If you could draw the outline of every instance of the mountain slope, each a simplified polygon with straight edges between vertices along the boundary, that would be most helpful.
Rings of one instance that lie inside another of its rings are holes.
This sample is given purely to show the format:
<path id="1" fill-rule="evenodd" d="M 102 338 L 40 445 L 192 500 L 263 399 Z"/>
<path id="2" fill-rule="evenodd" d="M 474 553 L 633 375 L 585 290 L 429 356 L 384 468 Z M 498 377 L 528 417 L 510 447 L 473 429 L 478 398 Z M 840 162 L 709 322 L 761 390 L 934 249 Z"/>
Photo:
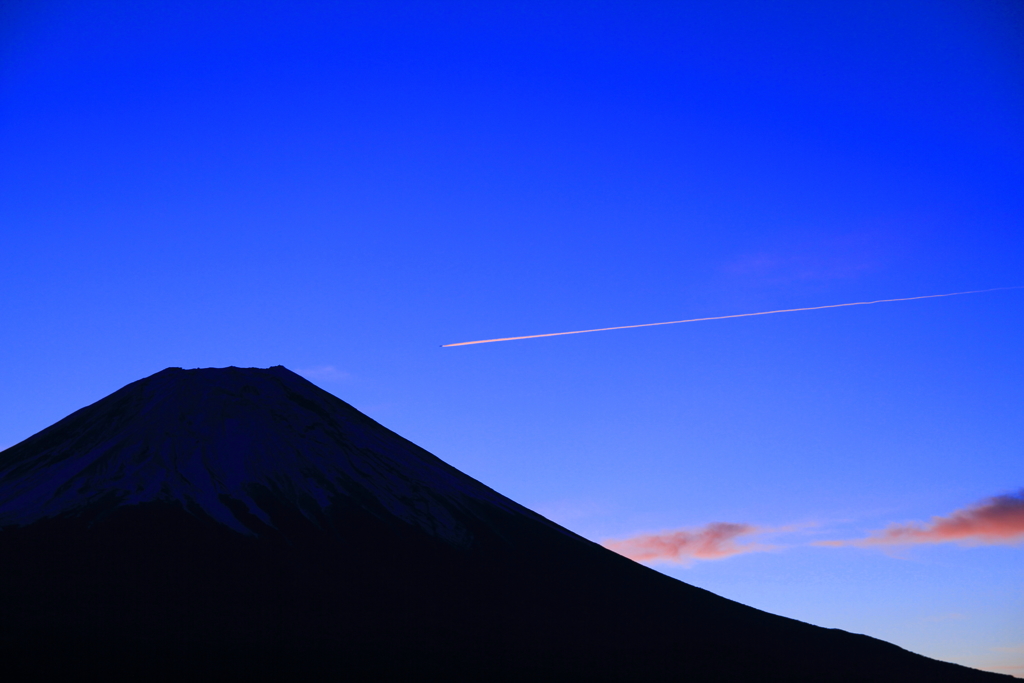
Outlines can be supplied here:
<path id="1" fill-rule="evenodd" d="M 466 527 L 455 520 L 467 505 L 482 504 L 544 520 L 387 430 L 343 402 L 280 366 L 263 371 L 233 369 L 194 371 L 169 369 L 134 383 L 4 452 L 0 467 L 5 502 L 0 510 L 0 524 L 27 524 L 43 518 L 100 506 L 129 505 L 154 501 L 176 501 L 244 534 L 256 533 L 251 524 L 273 525 L 253 497 L 257 491 L 271 492 L 313 521 L 340 498 L 359 499 L 367 506 L 417 526 L 429 534 L 458 545 L 469 542 Z"/>
<path id="2" fill-rule="evenodd" d="M 6 661 L 33 671 L 178 678 L 244 676 L 260 680 L 341 679 L 535 680 L 836 681 L 992 681 L 1006 678 L 920 657 L 880 641 L 766 614 L 669 578 L 586 541 L 475 481 L 281 366 L 268 369 L 166 370 L 127 386 L 0 454 L 0 640 Z"/>

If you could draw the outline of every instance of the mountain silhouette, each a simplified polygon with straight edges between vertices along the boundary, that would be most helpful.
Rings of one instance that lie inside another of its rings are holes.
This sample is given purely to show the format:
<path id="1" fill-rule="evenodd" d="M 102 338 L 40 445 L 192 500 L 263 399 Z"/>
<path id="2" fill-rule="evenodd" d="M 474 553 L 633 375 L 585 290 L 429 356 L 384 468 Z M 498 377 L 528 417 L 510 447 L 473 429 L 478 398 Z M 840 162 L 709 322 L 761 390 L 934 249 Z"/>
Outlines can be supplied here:
<path id="1" fill-rule="evenodd" d="M 129 385 L 0 453 L 0 655 L 5 670 L 36 679 L 48 674 L 163 680 L 245 678 L 253 680 L 648 681 L 884 681 L 959 682 L 1013 680 L 911 653 L 870 637 L 810 625 L 756 610 L 660 574 L 584 539 L 488 488 L 281 366 L 265 369 L 168 369 Z"/>

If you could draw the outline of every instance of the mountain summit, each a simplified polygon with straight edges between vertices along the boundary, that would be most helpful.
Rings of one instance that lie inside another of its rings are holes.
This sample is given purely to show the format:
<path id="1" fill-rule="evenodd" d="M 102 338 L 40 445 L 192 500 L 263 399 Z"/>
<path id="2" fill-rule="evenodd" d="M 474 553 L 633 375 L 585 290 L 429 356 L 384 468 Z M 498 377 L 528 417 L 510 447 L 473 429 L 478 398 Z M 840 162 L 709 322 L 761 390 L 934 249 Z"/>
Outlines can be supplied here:
<path id="1" fill-rule="evenodd" d="M 579 537 L 486 487 L 281 366 L 265 369 L 168 369 L 126 386 L 0 454 L 0 646 L 5 666 L 26 672 L 126 676 L 161 679 L 244 677 L 259 680 L 341 679 L 345 680 L 970 681 L 1010 679 L 922 657 L 881 641 L 767 614 L 659 574 Z"/>
<path id="2" fill-rule="evenodd" d="M 556 530 L 562 529 L 458 471 L 280 365 L 266 370 L 233 368 L 194 370 L 171 368 L 134 383 L 6 451 L 0 465 L 0 525 L 25 524 L 60 515 L 81 515 L 154 501 L 175 502 L 196 516 L 208 517 L 244 535 L 259 535 L 275 525 L 264 503 L 287 506 L 315 526 L 325 527 L 330 510 L 354 504 L 381 518 L 404 522 L 456 547 L 472 544 L 471 519 L 480 507 L 528 516 Z"/>

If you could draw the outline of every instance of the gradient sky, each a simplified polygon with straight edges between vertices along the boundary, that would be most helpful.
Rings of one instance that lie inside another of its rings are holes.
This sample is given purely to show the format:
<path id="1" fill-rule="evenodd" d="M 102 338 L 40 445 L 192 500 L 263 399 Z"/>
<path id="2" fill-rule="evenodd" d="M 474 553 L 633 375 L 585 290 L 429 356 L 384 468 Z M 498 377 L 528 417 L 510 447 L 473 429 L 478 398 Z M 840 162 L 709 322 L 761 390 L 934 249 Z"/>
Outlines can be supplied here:
<path id="1" fill-rule="evenodd" d="M 484 483 L 589 538 L 644 557 L 658 570 L 746 604 L 813 623 L 876 636 L 929 656 L 1024 676 L 1024 290 L 441 349 L 442 343 L 1024 285 L 1024 10 L 1015 2 L 462 2 L 129 2 L 24 0 L 0 5 L 0 448 L 8 447 L 117 388 L 167 367 L 288 366 Z"/>

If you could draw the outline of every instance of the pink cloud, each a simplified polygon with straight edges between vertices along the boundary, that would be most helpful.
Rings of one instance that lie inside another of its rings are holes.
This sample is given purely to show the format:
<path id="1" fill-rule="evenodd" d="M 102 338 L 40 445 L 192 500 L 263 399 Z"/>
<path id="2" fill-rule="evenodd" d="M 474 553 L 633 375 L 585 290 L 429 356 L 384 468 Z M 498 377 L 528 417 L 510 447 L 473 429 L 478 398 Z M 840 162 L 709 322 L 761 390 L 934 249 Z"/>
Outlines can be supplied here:
<path id="1" fill-rule="evenodd" d="M 686 529 L 655 534 L 644 534 L 621 540 L 612 540 L 602 543 L 605 547 L 633 560 L 641 562 L 659 560 L 685 562 L 696 559 L 705 560 L 721 559 L 739 554 L 766 550 L 770 547 L 758 544 L 737 544 L 736 539 L 765 531 L 761 528 L 746 524 L 714 523 L 694 529 Z"/>
<path id="2" fill-rule="evenodd" d="M 926 544 L 953 542 L 964 544 L 1014 544 L 1024 542 L 1024 488 L 1016 494 L 1003 495 L 991 498 L 943 517 L 933 517 L 930 523 L 892 524 L 882 530 L 872 532 L 868 538 L 845 541 L 822 541 L 819 545 L 838 546 L 855 545 L 860 546 Z"/>

